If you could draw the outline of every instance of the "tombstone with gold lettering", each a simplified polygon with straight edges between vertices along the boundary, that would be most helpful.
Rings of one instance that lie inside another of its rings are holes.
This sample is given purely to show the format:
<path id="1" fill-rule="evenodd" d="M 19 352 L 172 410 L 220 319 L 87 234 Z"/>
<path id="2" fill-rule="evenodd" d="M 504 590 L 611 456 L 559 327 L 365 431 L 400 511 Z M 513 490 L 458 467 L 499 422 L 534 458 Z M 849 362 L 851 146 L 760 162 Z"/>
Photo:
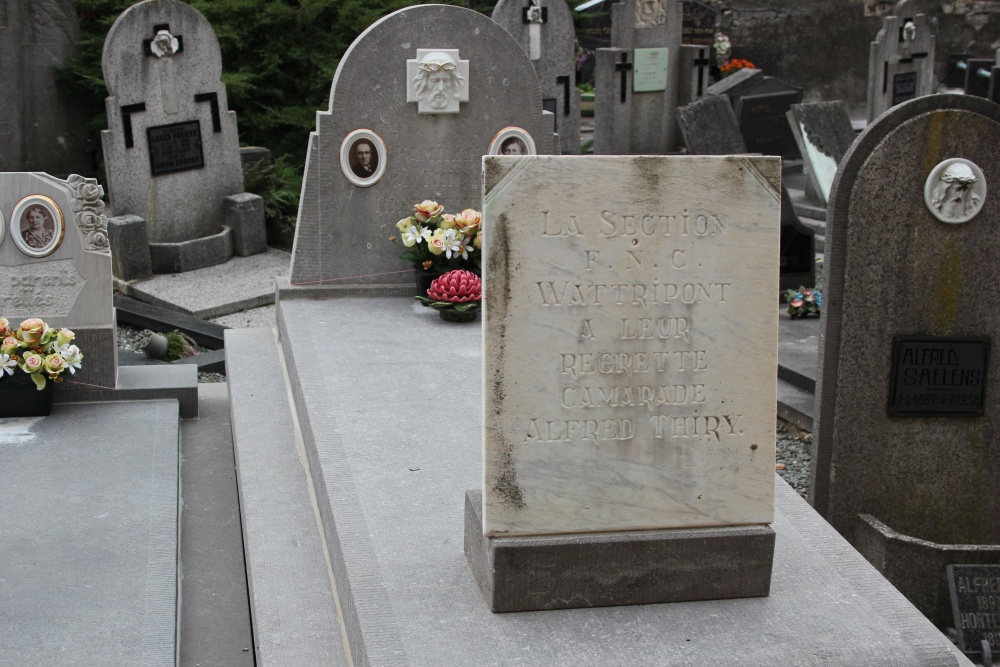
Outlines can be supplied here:
<path id="1" fill-rule="evenodd" d="M 506 611 L 762 596 L 769 593 L 773 547 L 774 482 L 777 327 L 774 293 L 779 268 L 780 159 L 743 156 L 538 158 L 486 158 L 485 231 L 484 482 L 482 492 L 468 492 L 466 508 L 466 554 L 491 610 Z"/>
<path id="2" fill-rule="evenodd" d="M 481 156 L 506 152 L 549 154 L 558 151 L 552 115 L 544 113 L 538 79 L 527 54 L 512 36 L 492 19 L 472 10 L 446 5 L 417 5 L 400 10 L 377 21 L 356 39 L 340 62 L 332 84 L 329 110 L 317 114 L 317 128 L 310 136 L 290 274 L 291 290 L 332 290 L 357 287 L 412 293 L 415 283 L 413 269 L 399 259 L 399 249 L 388 239 L 397 232 L 396 223 L 413 212 L 412 205 L 431 198 L 452 212 L 481 206 Z"/>
<path id="3" fill-rule="evenodd" d="M 116 385 L 117 353 L 115 319 L 112 298 L 112 270 L 102 188 L 95 180 L 72 175 L 65 181 L 40 173 L 0 173 L 0 317 L 6 318 L 13 328 L 27 318 L 42 318 L 49 326 L 70 328 L 76 335 L 74 342 L 84 353 L 81 369 L 63 373 L 59 390 L 114 389 Z"/>

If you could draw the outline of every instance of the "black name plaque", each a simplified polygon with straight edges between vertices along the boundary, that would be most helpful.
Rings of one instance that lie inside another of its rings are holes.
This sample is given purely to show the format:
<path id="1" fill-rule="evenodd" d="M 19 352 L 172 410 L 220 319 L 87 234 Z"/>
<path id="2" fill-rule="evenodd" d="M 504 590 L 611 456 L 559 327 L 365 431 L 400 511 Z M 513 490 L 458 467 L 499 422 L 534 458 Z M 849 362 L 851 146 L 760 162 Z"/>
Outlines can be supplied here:
<path id="1" fill-rule="evenodd" d="M 989 642 L 991 654 L 1000 651 L 1000 565 L 947 565 L 947 574 L 959 650 L 970 655 L 982 654 L 982 640 Z"/>
<path id="2" fill-rule="evenodd" d="M 892 104 L 893 106 L 912 99 L 916 98 L 917 72 L 907 72 L 909 73 L 896 74 L 893 78 L 893 87 Z"/>
<path id="3" fill-rule="evenodd" d="M 891 380 L 888 412 L 891 417 L 976 417 L 984 414 L 986 384 L 990 341 L 989 337 L 959 337 L 895 336 L 893 342 Z"/>
<path id="4" fill-rule="evenodd" d="M 156 176 L 185 170 L 202 168 L 204 164 L 199 120 L 190 121 L 147 128 L 147 139 L 152 176 Z"/>

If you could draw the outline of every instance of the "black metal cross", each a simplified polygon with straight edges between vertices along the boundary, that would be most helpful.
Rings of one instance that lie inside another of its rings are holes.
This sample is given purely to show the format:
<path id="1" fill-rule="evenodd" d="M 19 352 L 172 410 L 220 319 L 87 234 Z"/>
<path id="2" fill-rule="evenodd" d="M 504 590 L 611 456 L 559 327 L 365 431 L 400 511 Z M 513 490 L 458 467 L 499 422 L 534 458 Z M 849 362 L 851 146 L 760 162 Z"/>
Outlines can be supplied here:
<path id="1" fill-rule="evenodd" d="M 697 96 L 700 97 L 704 94 L 705 69 L 706 67 L 710 66 L 711 60 L 706 56 L 707 48 L 699 48 L 698 53 L 699 57 L 694 59 L 692 63 L 697 69 Z"/>
<path id="2" fill-rule="evenodd" d="M 621 102 L 623 103 L 627 101 L 627 80 L 628 72 L 633 69 L 633 64 L 628 61 L 628 53 L 622 53 L 620 58 L 621 62 L 615 64 L 615 70 L 621 73 Z"/>

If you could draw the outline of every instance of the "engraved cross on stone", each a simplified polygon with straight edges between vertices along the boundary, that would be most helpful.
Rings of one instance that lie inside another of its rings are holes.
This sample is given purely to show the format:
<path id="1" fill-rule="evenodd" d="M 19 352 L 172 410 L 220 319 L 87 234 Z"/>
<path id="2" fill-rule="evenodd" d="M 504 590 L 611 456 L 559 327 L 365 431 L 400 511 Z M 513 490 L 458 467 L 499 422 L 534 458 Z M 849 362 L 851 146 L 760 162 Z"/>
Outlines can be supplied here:
<path id="1" fill-rule="evenodd" d="M 529 24 L 529 59 L 533 61 L 541 59 L 541 25 L 547 21 L 547 8 L 540 7 L 540 0 L 531 0 L 530 4 L 523 8 L 523 22 Z"/>
<path id="2" fill-rule="evenodd" d="M 171 115 L 179 112 L 179 107 L 175 77 L 173 57 L 183 51 L 183 36 L 170 34 L 169 24 L 159 24 L 153 26 L 153 37 L 143 41 L 143 52 L 146 57 L 154 57 L 158 62 L 157 69 L 160 82 L 162 106 L 165 113 Z"/>
<path id="3" fill-rule="evenodd" d="M 628 61 L 628 53 L 622 53 L 620 58 L 621 62 L 615 64 L 615 70 L 621 73 L 621 86 L 620 101 L 623 103 L 627 101 L 627 93 L 628 87 L 627 82 L 628 72 L 633 69 L 633 64 Z"/>
<path id="4" fill-rule="evenodd" d="M 697 74 L 697 87 L 696 94 L 699 98 L 704 95 L 705 85 L 708 71 L 711 64 L 711 60 L 708 56 L 708 47 L 698 48 L 698 57 L 692 61 L 692 65 L 696 68 Z"/>

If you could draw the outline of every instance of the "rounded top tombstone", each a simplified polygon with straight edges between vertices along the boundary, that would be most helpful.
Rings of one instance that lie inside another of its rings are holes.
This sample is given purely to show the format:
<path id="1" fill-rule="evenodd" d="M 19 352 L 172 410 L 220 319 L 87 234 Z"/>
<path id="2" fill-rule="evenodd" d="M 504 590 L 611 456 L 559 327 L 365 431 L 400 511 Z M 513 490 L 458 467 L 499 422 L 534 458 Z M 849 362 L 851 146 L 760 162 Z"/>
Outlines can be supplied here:
<path id="1" fill-rule="evenodd" d="M 173 69 L 170 75 L 184 81 L 191 87 L 212 90 L 218 87 L 222 71 L 221 51 L 215 32 L 206 18 L 194 8 L 179 0 L 145 0 L 130 7 L 121 14 L 110 29 L 104 44 L 102 59 L 103 74 L 110 95 L 117 97 L 120 103 L 127 104 L 144 100 L 147 95 L 146 86 L 154 67 L 168 59 Z M 184 52 L 185 58 L 173 57 Z"/>

